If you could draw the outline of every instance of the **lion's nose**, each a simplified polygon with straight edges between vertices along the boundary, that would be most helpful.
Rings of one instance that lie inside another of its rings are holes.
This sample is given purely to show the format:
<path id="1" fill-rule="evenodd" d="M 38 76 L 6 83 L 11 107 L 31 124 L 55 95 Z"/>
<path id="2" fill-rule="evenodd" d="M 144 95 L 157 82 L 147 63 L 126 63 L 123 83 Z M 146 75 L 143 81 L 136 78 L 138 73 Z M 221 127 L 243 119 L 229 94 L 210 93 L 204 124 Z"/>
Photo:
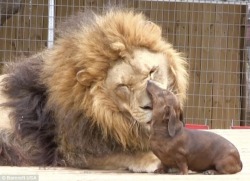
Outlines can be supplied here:
<path id="1" fill-rule="evenodd" d="M 146 105 L 142 106 L 140 106 L 141 109 L 148 110 L 152 110 L 153 108 L 152 102 L 148 103 Z"/>

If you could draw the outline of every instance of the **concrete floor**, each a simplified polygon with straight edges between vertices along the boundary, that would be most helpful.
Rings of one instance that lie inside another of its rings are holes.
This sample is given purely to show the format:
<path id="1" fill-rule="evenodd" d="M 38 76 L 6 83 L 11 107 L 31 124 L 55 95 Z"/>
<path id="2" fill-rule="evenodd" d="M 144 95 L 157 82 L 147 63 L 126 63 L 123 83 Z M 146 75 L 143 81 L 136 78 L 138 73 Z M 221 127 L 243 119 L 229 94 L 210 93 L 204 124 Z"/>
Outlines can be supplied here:
<path id="1" fill-rule="evenodd" d="M 235 144 L 239 151 L 243 162 L 243 169 L 240 173 L 232 175 L 206 175 L 191 173 L 188 175 L 159 174 L 135 173 L 129 173 L 125 171 L 119 170 L 114 171 L 88 170 L 83 170 L 68 168 L 50 168 L 28 167 L 0 167 L 0 181 L 5 181 L 10 180 L 15 181 L 20 180 L 24 181 L 28 180 L 33 181 L 37 181 L 39 178 L 39 181 L 50 181 L 54 180 L 63 181 L 93 181 L 91 180 L 109 181 L 113 180 L 120 181 L 132 181 L 136 180 L 145 181 L 154 180 L 152 181 L 165 180 L 163 181 L 172 180 L 177 180 L 194 181 L 198 180 L 207 181 L 230 181 L 234 180 L 241 181 L 250 181 L 250 129 L 246 130 L 209 130 L 217 133 L 223 136 Z"/>

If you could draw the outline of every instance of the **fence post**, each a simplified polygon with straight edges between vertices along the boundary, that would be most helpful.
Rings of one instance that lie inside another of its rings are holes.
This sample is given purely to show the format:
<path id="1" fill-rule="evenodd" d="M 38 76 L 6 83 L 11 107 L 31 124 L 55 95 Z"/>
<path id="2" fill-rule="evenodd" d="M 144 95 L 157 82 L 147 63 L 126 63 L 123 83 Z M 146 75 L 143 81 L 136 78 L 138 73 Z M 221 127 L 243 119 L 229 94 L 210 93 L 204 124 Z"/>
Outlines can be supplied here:
<path id="1" fill-rule="evenodd" d="M 48 6 L 49 9 L 48 10 L 49 14 L 48 12 L 48 32 L 47 47 L 50 48 L 52 47 L 54 43 L 54 39 L 55 25 L 55 1 L 53 0 L 49 0 L 48 3 L 49 3 Z"/>

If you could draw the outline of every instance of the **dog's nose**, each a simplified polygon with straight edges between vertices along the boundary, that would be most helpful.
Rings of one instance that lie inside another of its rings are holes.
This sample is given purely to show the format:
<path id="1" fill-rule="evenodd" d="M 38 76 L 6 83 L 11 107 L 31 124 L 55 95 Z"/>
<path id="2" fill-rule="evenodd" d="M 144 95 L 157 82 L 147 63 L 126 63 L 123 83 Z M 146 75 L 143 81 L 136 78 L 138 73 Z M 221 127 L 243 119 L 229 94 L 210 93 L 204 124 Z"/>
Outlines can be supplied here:
<path id="1" fill-rule="evenodd" d="M 153 86 L 153 84 L 154 84 L 152 80 L 148 80 L 147 83 L 147 88 Z"/>
<path id="2" fill-rule="evenodd" d="M 148 92 L 152 95 L 157 93 L 163 90 L 161 88 L 158 84 L 160 83 L 157 84 L 157 82 L 150 80 L 148 80 L 147 83 L 147 87 L 146 88 Z"/>

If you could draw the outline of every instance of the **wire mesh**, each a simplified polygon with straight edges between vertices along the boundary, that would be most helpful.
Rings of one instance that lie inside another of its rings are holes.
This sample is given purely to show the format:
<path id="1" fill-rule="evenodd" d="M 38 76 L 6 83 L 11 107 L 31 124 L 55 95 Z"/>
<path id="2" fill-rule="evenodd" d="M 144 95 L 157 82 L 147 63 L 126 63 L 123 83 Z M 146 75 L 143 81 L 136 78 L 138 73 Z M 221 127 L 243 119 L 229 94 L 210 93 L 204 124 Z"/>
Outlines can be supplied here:
<path id="1" fill-rule="evenodd" d="M 233 122 L 234 125 L 250 125 L 250 69 L 249 65 L 250 53 L 250 28 L 249 1 L 225 0 L 222 1 L 218 0 L 0 0 L 0 63 L 2 64 L 24 55 L 26 56 L 40 51 L 48 46 L 53 40 L 53 36 L 51 39 L 51 29 L 53 34 L 54 23 L 56 25 L 72 14 L 87 10 L 102 11 L 105 7 L 117 5 L 127 8 L 131 8 L 141 11 L 153 21 L 162 26 L 163 34 L 169 42 L 173 44 L 176 49 L 184 53 L 188 60 L 189 64 L 190 82 L 188 94 L 188 100 L 185 106 L 185 116 L 186 122 L 190 123 L 203 124 L 207 123 L 212 128 L 229 128 Z"/>

